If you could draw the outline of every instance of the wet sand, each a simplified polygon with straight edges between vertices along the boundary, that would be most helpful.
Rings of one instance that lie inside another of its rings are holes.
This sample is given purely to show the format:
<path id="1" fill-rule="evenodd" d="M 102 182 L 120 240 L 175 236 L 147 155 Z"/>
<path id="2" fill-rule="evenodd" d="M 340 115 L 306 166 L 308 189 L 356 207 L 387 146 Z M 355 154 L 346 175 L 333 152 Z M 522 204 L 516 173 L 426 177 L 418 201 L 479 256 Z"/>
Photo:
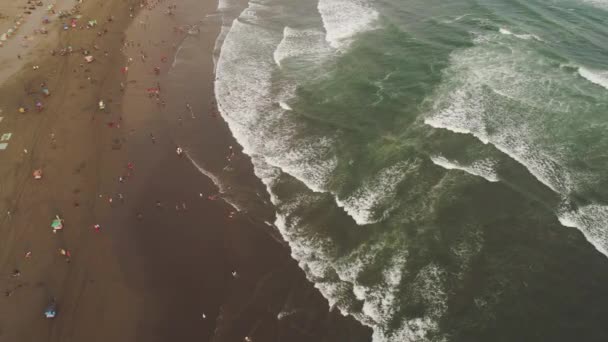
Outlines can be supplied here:
<path id="1" fill-rule="evenodd" d="M 0 151 L 0 287 L 7 294 L 0 299 L 0 341 L 243 341 L 246 335 L 254 341 L 368 341 L 372 331 L 331 309 L 289 255 L 289 249 L 265 221 L 272 221 L 272 209 L 264 206 L 264 191 L 214 107 L 212 51 L 219 27 L 211 15 L 218 5 L 213 1 L 180 1 L 172 16 L 165 15 L 166 7 L 175 3 L 166 1 L 141 8 L 137 2 L 85 0 L 82 9 L 83 19 L 96 18 L 99 24 L 97 28 L 59 32 L 56 43 L 58 48 L 69 46 L 90 50 L 97 60 L 87 65 L 78 51 L 66 56 L 40 54 L 32 57 L 32 65 L 41 65 L 37 71 L 28 65 L 1 86 L 0 109 L 0 135 L 12 131 L 7 149 Z M 244 192 L 261 196 L 255 212 L 239 212 L 223 200 L 219 188 L 195 166 L 217 175 L 223 171 L 241 180 L 241 189 L 224 184 L 223 192 Z M 43 319 L 42 311 L 53 296 L 58 301 L 59 315 L 53 320 Z M 53 235 L 49 224 L 56 214 L 65 219 L 65 229 Z M 173 28 L 198 23 L 201 32 L 189 35 Z M 48 99 L 40 95 L 40 83 L 45 81 L 52 94 Z M 161 87 L 159 98 L 147 96 L 147 88 Z M 44 179 L 33 180 L 32 171 L 41 167 Z M 46 109 L 38 112 L 34 109 L 35 100 L 42 100 Z M 58 251 L 62 248 L 71 251 L 70 263 Z M 104 112 L 96 108 L 99 98 L 107 103 Z M 21 105 L 31 109 L 23 115 L 16 111 Z M 136 9 L 137 18 L 130 18 L 129 6 Z M 177 145 L 183 148 L 187 155 L 177 156 Z M 236 153 L 228 163 L 231 145 Z M 92 228 L 96 223 L 102 227 L 98 233 Z M 10 276 L 16 268 L 21 274 L 17 277 Z M 182 46 L 177 58 L 172 55 Z"/>

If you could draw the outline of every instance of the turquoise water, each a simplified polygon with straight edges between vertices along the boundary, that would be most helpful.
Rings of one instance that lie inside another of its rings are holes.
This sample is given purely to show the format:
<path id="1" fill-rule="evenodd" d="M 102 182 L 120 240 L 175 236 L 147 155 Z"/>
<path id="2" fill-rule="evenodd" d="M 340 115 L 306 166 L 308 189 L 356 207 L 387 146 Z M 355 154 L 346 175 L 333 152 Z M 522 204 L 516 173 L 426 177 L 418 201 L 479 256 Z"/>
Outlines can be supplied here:
<path id="1" fill-rule="evenodd" d="M 218 105 L 231 130 L 253 162 L 256 174 L 265 184 L 278 214 L 275 224 L 291 247 L 293 256 L 331 305 L 374 329 L 374 341 L 608 341 L 608 330 L 603 323 L 608 307 L 608 2 L 575 0 L 496 0 L 458 1 L 266 0 L 250 1 L 246 10 L 235 15 L 228 2 L 221 3 L 219 10 L 238 18 L 225 20 L 215 86 Z"/>

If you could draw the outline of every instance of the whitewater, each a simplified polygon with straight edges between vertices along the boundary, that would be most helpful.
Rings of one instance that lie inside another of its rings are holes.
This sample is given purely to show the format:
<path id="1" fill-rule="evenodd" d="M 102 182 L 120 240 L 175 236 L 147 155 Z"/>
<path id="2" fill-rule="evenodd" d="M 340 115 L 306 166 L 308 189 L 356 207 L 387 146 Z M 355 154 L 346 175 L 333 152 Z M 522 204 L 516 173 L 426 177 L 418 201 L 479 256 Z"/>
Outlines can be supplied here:
<path id="1" fill-rule="evenodd" d="M 565 317 L 549 313 L 600 305 L 585 300 L 563 303 L 552 297 L 538 296 L 524 302 L 523 307 L 542 307 L 535 318 L 561 328 L 553 331 L 541 324 L 527 330 L 511 329 L 510 310 L 532 283 L 542 287 L 555 283 L 553 277 L 584 278 L 603 277 L 598 273 L 585 273 L 577 264 L 604 265 L 608 255 L 608 190 L 607 157 L 608 99 L 608 36 L 601 2 L 535 0 L 531 4 L 485 0 L 476 5 L 464 0 L 447 3 L 416 1 L 323 0 L 297 3 L 285 0 L 258 0 L 237 11 L 238 5 L 223 1 L 218 8 L 223 25 L 215 47 L 216 72 L 215 93 L 219 110 L 268 191 L 277 216 L 274 225 L 291 247 L 292 256 L 331 305 L 374 329 L 373 341 L 483 341 L 485 336 L 509 336 L 513 341 L 539 335 L 565 341 L 570 334 Z M 588 341 L 602 334 L 598 321 L 586 319 Z M 580 289 L 563 279 L 559 293 L 572 293 Z M 602 281 L 593 281 L 586 291 L 600 295 Z M 559 261 L 564 273 L 550 273 L 548 262 Z"/>

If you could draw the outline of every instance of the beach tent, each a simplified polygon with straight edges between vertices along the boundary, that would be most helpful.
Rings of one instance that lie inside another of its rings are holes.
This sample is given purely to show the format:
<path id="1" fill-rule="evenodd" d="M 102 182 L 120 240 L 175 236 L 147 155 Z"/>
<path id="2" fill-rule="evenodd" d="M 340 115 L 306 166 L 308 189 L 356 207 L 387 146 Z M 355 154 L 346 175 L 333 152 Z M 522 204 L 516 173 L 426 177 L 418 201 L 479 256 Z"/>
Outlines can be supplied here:
<path id="1" fill-rule="evenodd" d="M 90 63 L 94 61 L 94 57 L 90 55 L 86 56 L 84 58 L 87 63 Z"/>

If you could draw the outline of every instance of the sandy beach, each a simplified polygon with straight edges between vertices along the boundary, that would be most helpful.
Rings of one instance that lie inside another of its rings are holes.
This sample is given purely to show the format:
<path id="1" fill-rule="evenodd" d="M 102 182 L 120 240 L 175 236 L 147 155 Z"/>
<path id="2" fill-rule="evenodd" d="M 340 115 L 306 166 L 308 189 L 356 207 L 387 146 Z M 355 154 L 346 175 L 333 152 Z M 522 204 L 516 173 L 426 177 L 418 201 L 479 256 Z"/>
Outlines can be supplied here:
<path id="1" fill-rule="evenodd" d="M 272 221 L 272 208 L 265 206 L 267 194 L 216 110 L 213 93 L 214 68 L 212 54 L 220 23 L 213 16 L 218 4 L 214 1 L 158 1 L 86 0 L 81 3 L 57 2 L 73 12 L 63 19 L 47 10 L 47 2 L 31 14 L 17 36 L 11 38 L 0 50 L 0 266 L 1 280 L 0 341 L 245 341 L 370 341 L 371 330 L 334 310 L 305 277 L 277 232 L 263 221 Z M 257 212 L 246 212 L 225 201 L 223 194 L 240 191 L 261 199 Z M 25 46 L 18 44 L 48 16 L 47 35 Z M 6 1 L 1 1 L 2 28 L 19 13 Z M 214 183 L 213 175 L 225 172 L 238 179 L 240 186 Z M 58 317 L 45 320 L 43 311 L 54 298 Z M 62 219 L 63 228 L 54 234 L 50 224 L 55 217 Z M 33 179 L 34 170 L 42 171 L 42 179 Z M 93 56 L 94 62 L 85 61 L 86 56 Z"/>

